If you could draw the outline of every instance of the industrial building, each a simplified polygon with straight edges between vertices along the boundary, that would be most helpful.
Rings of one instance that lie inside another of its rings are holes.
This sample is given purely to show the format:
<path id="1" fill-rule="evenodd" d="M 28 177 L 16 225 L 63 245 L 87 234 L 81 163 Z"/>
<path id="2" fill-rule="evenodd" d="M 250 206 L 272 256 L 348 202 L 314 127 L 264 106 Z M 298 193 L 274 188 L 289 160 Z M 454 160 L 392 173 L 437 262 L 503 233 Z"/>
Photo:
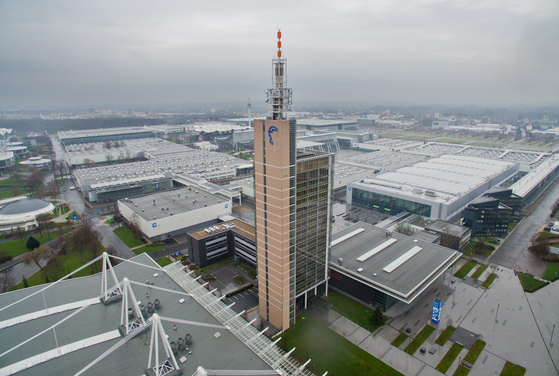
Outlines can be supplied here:
<path id="1" fill-rule="evenodd" d="M 71 144 L 96 142 L 115 141 L 142 138 L 154 138 L 156 133 L 148 127 L 122 127 L 118 128 L 107 128 L 82 130 L 58 131 L 58 137 L 62 145 L 66 146 Z"/>
<path id="2" fill-rule="evenodd" d="M 292 90 L 287 87 L 287 64 L 279 48 L 277 58 L 273 59 L 273 88 L 267 91 L 270 114 L 266 120 L 254 121 L 256 230 L 259 291 L 259 314 L 279 330 L 285 330 L 295 324 L 295 313 L 300 308 L 306 308 L 309 296 L 327 293 L 328 273 L 328 257 L 331 232 L 331 214 L 334 165 L 334 155 L 330 153 L 297 150 L 296 132 L 297 120 L 287 118 L 291 103 Z M 281 32 L 278 32 L 278 47 L 281 46 Z"/>
<path id="3" fill-rule="evenodd" d="M 104 204 L 124 198 L 128 198 L 174 187 L 182 184 L 183 179 L 196 178 L 208 181 L 228 179 L 252 173 L 253 165 L 245 160 L 235 158 L 223 153 L 199 151 L 163 140 L 154 141 L 151 148 L 146 150 L 145 155 L 149 159 L 144 161 L 107 165 L 83 169 L 75 169 L 72 174 L 76 185 L 80 190 L 84 198 L 90 202 Z"/>
<path id="4" fill-rule="evenodd" d="M 0 294 L 0 367 L 0 375 L 105 375 L 118 376 L 141 375 L 162 376 L 193 375 L 200 376 L 214 372 L 218 374 L 244 374 L 261 375 L 272 374 L 309 376 L 313 374 L 291 358 L 264 334 L 267 330 L 259 331 L 207 289 L 198 280 L 186 273 L 180 264 L 171 264 L 162 268 L 148 255 L 144 253 L 127 260 L 102 255 L 82 267 L 89 268 L 94 262 L 103 262 L 103 272 L 91 276 L 71 279 L 65 277 L 55 282 Z M 112 268 L 109 260 L 122 262 Z"/>
<path id="5" fill-rule="evenodd" d="M 415 213 L 429 218 L 453 221 L 460 218 L 462 211 L 467 204 L 484 193 L 491 188 L 500 184 L 514 176 L 518 171 L 519 163 L 500 160 L 493 160 L 467 156 L 455 155 L 445 155 L 376 175 L 370 178 L 348 183 L 346 199 L 351 208 L 357 207 L 384 212 L 388 212 L 393 215 L 403 212 Z"/>
<path id="6" fill-rule="evenodd" d="M 189 252 L 189 261 L 194 264 L 199 268 L 204 268 L 210 264 L 223 259 L 232 258 L 243 262 L 252 268 L 256 269 L 257 263 L 255 228 L 244 222 L 238 219 L 235 219 L 188 233 L 187 241 Z"/>
<path id="7" fill-rule="evenodd" d="M 360 222 L 333 235 L 332 239 L 330 269 L 330 287 L 342 292 L 367 305 L 380 306 L 384 312 L 398 302 L 403 302 L 407 306 L 411 304 L 432 286 L 438 285 L 444 272 L 461 256 L 460 252 L 401 234 L 388 232 L 384 229 L 362 222 Z"/>
<path id="8" fill-rule="evenodd" d="M 231 215 L 232 201 L 216 195 L 190 187 L 159 192 L 154 194 L 119 200 L 118 207 L 120 213 L 126 221 L 137 226 L 145 237 L 151 241 L 155 242 L 176 236 L 203 227 L 215 225 L 220 222 L 219 216 Z"/>
<path id="9" fill-rule="evenodd" d="M 310 118 L 308 119 L 301 119 L 297 121 L 298 125 L 301 129 L 304 129 L 312 131 L 317 130 L 326 130 L 330 131 L 347 130 L 356 130 L 359 128 L 359 124 L 354 120 L 330 119 L 326 119 Z"/>

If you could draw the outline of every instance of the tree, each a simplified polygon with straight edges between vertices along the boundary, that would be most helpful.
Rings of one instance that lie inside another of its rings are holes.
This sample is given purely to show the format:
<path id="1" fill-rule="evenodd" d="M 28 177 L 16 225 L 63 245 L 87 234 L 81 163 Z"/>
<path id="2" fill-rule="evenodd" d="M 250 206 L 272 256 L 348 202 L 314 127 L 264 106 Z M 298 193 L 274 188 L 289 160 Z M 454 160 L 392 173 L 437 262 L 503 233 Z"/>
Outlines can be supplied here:
<path id="1" fill-rule="evenodd" d="M 384 318 L 381 307 L 378 304 L 373 311 L 371 319 L 371 324 L 374 326 L 382 326 L 384 322 Z"/>
<path id="2" fill-rule="evenodd" d="M 40 171 L 34 171 L 29 177 L 26 183 L 26 187 L 30 190 L 31 196 L 35 190 L 42 185 L 44 181 L 44 177 L 42 172 Z"/>
<path id="3" fill-rule="evenodd" d="M 43 245 L 32 251 L 28 252 L 24 254 L 23 261 L 25 265 L 29 265 L 34 262 L 42 271 L 43 267 L 42 268 L 39 262 L 50 257 L 51 253 L 50 247 Z"/>
<path id="4" fill-rule="evenodd" d="M 42 232 L 44 229 L 47 233 L 48 238 L 50 239 L 50 227 L 51 219 L 49 215 L 47 214 L 41 214 L 36 217 L 36 219 L 39 225 L 39 231 L 42 236 Z"/>
<path id="5" fill-rule="evenodd" d="M 25 227 L 19 226 L 15 229 L 15 232 L 13 228 L 12 229 L 12 233 L 16 233 L 19 239 L 20 239 L 22 243 L 23 245 L 23 240 L 26 234 L 26 232 Z"/>
<path id="6" fill-rule="evenodd" d="M 18 196 L 20 192 L 20 187 L 16 185 L 12 185 L 10 188 L 11 197 L 12 196 Z"/>
<path id="7" fill-rule="evenodd" d="M 26 246 L 29 250 L 32 250 L 39 247 L 40 246 L 40 242 L 35 239 L 34 237 L 30 236 L 27 241 Z"/>
<path id="8" fill-rule="evenodd" d="M 14 279 L 11 273 L 11 269 L 8 269 L 0 273 L 0 293 L 4 293 L 8 291 L 8 289 L 14 285 L 15 283 Z"/>
<path id="9" fill-rule="evenodd" d="M 141 233 L 139 223 L 139 218 L 137 214 L 135 212 L 131 217 L 129 223 L 130 230 L 134 233 L 134 234 L 139 240 L 141 237 Z"/>
<path id="10" fill-rule="evenodd" d="M 24 275 L 22 275 L 22 281 L 25 288 L 29 287 L 28 283 Z"/>
<path id="11" fill-rule="evenodd" d="M 95 162 L 91 159 L 86 158 L 84 161 L 84 163 L 86 167 L 86 168 L 90 168 L 94 166 L 95 164 Z"/>
<path id="12" fill-rule="evenodd" d="M 112 164 L 111 163 L 114 159 L 113 155 L 109 152 L 108 151 L 105 155 L 106 159 L 108 164 Z"/>

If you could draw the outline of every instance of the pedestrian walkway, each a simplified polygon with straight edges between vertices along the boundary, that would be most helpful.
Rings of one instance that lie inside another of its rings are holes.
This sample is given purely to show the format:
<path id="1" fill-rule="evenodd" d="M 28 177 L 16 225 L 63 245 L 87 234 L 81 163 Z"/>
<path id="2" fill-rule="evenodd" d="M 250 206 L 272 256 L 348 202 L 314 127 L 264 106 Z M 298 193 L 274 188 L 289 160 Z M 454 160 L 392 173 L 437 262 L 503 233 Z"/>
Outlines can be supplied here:
<path id="1" fill-rule="evenodd" d="M 312 315 L 332 330 L 391 367 L 405 375 L 426 376 L 442 375 L 441 373 L 423 361 L 406 353 L 402 350 L 391 345 L 391 342 L 399 335 L 398 331 L 386 325 L 380 328 L 374 333 L 372 333 L 332 310 L 323 310 L 322 308 L 312 307 L 309 311 Z"/>

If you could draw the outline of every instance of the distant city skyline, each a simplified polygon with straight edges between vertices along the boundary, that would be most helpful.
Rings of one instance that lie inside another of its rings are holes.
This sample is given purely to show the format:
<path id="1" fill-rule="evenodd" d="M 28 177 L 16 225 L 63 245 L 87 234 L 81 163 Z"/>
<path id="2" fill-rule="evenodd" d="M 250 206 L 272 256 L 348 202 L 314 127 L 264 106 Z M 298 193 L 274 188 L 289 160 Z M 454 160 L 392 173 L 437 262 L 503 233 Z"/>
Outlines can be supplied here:
<path id="1" fill-rule="evenodd" d="M 284 56 L 290 60 L 289 81 L 294 90 L 294 111 L 301 102 L 335 102 L 485 105 L 504 103 L 559 104 L 559 71 L 555 68 L 559 57 L 559 3 L 553 0 L 525 1 L 386 1 L 370 2 L 364 1 L 305 3 L 288 1 L 277 4 L 250 1 L 236 2 L 187 3 L 174 1 L 157 4 L 145 1 L 93 2 L 31 1 L 3 2 L 0 11 L 0 108 L 34 109 L 85 106 L 161 105 L 182 103 L 243 102 L 262 103 L 272 74 L 269 59 L 274 56 L 275 46 L 271 42 L 279 25 L 283 32 Z"/>

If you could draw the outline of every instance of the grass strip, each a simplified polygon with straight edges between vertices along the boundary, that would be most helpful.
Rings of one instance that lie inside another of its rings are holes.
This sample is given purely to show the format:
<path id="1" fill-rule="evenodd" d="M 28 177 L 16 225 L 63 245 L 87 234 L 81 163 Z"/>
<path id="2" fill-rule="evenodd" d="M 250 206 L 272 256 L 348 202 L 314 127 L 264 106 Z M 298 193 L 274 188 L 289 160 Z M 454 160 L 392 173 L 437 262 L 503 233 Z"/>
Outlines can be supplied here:
<path id="1" fill-rule="evenodd" d="M 30 250 L 26 246 L 29 237 L 24 237 L 23 241 L 19 239 L 8 241 L 0 243 L 0 250 L 5 251 L 9 256 L 15 257 Z M 32 235 L 41 245 L 58 237 L 60 233 L 57 229 L 47 234 L 44 230 L 42 235 Z M 62 230 L 62 233 L 66 233 L 72 230 L 72 228 L 67 228 Z M 17 234 L 12 234 L 12 237 L 17 236 Z"/>
<path id="2" fill-rule="evenodd" d="M 455 332 L 456 328 L 451 326 L 447 326 L 443 332 L 440 335 L 435 342 L 437 344 L 441 346 L 445 346 L 444 345 L 452 335 Z"/>
<path id="3" fill-rule="evenodd" d="M 454 376 L 465 376 L 469 374 L 470 370 L 462 365 L 459 365 L 459 366 L 453 375 Z"/>
<path id="4" fill-rule="evenodd" d="M 130 248 L 139 247 L 137 246 L 142 246 L 144 243 L 133 234 L 127 227 L 123 226 L 119 228 L 116 228 L 113 232 Z"/>
<path id="5" fill-rule="evenodd" d="M 155 261 L 162 267 L 166 267 L 164 266 L 174 263 L 167 257 L 165 256 L 160 258 L 156 260 Z"/>
<path id="6" fill-rule="evenodd" d="M 518 365 L 516 365 L 508 361 L 507 361 L 504 366 L 500 374 L 502 376 L 524 376 L 526 372 L 526 369 Z"/>
<path id="7" fill-rule="evenodd" d="M 559 279 L 559 263 L 557 262 L 547 262 L 547 267 L 542 277 L 542 278 L 550 281 L 554 281 L 558 279 Z"/>
<path id="8" fill-rule="evenodd" d="M 456 277 L 462 279 L 466 277 L 467 275 L 477 264 L 476 262 L 469 260 L 453 275 Z"/>
<path id="9" fill-rule="evenodd" d="M 167 246 L 166 244 L 161 242 L 151 244 L 140 247 L 133 250 L 132 251 L 136 254 L 147 253 L 151 253 L 168 247 Z"/>
<path id="10" fill-rule="evenodd" d="M 413 355 L 420 347 L 425 341 L 435 330 L 435 328 L 429 325 L 426 325 L 422 330 L 412 341 L 405 349 L 404 351 L 410 355 Z"/>
<path id="11" fill-rule="evenodd" d="M 488 266 L 483 264 L 481 264 L 472 275 L 472 278 L 477 279 L 484 273 Z"/>
<path id="12" fill-rule="evenodd" d="M 391 344 L 396 347 L 399 347 L 405 340 L 409 338 L 405 333 L 401 333 Z"/>
<path id="13" fill-rule="evenodd" d="M 485 288 L 487 289 L 493 282 L 496 279 L 497 275 L 493 273 L 492 272 L 482 284 L 481 287 Z"/>
<path id="14" fill-rule="evenodd" d="M 463 347 L 455 343 L 449 350 L 437 366 L 436 369 L 443 374 L 446 373 L 454 361 L 458 356 L 462 350 L 464 348 Z"/>
<path id="15" fill-rule="evenodd" d="M 392 376 L 403 375 L 397 371 L 344 338 L 324 325 L 307 313 L 297 316 L 297 324 L 282 334 L 282 340 L 278 343 L 284 350 L 296 348 L 292 355 L 301 362 L 312 359 L 307 368 L 316 375 L 321 375 L 328 371 L 329 375 L 350 375 L 354 376 L 365 375 Z"/>
<path id="16" fill-rule="evenodd" d="M 477 339 L 472 346 L 468 352 L 464 359 L 464 361 L 471 363 L 473 365 L 476 361 L 483 350 L 486 344 L 485 342 L 479 339 Z"/>
<path id="17" fill-rule="evenodd" d="M 330 290 L 329 295 L 326 299 L 334 305 L 332 309 L 346 318 L 367 330 L 373 333 L 379 326 L 372 325 L 371 321 L 373 309 L 363 305 L 337 292 L 331 291 Z M 383 321 L 384 322 L 388 319 L 384 316 Z"/>
<path id="18" fill-rule="evenodd" d="M 526 292 L 534 292 L 548 285 L 550 283 L 549 282 L 537 280 L 532 275 L 528 275 L 524 273 L 518 273 L 518 276 L 521 282 L 523 287 Z"/>

